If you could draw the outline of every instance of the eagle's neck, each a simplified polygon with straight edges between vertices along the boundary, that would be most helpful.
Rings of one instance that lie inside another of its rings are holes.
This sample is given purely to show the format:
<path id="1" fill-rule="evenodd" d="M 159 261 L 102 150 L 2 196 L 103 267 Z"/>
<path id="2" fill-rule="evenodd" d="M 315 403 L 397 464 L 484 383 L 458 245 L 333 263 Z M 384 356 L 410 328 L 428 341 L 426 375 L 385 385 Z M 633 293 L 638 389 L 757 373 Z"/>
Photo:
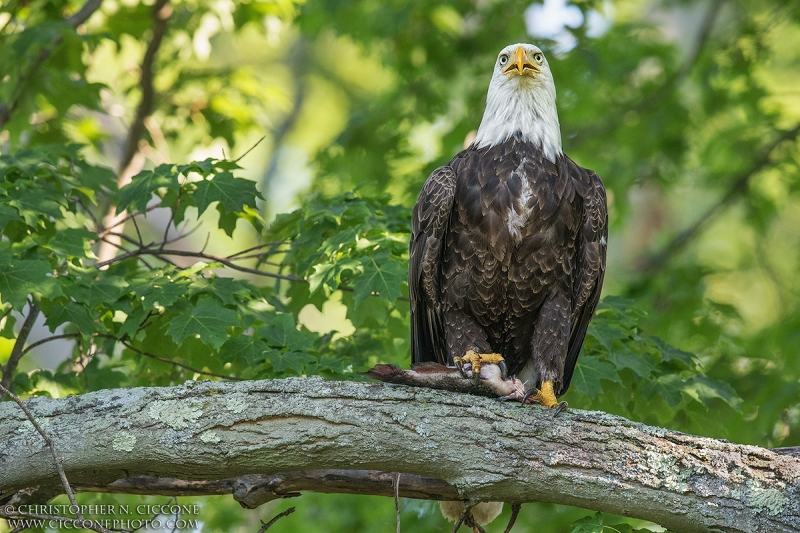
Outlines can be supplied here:
<path id="1" fill-rule="evenodd" d="M 535 87 L 519 87 L 497 82 L 493 79 L 489 89 L 486 109 L 474 142 L 477 148 L 497 145 L 503 143 L 511 137 L 518 133 L 521 139 L 540 147 L 548 160 L 555 162 L 556 157 L 562 153 L 560 127 L 557 113 L 555 87 L 551 84 L 539 84 Z"/>

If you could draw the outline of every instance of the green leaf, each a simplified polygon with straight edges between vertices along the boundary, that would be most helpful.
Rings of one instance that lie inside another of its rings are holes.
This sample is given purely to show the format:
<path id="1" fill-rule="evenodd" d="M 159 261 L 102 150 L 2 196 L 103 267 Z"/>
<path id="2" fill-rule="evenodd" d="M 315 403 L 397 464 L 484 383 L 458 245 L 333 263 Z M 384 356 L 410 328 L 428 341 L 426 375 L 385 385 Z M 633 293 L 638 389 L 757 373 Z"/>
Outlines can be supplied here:
<path id="1" fill-rule="evenodd" d="M 650 399 L 659 393 L 665 402 L 673 409 L 677 407 L 682 401 L 681 391 L 684 386 L 683 382 L 678 374 L 666 374 L 654 380 L 646 382 L 642 389 L 642 393 L 646 399 Z"/>
<path id="2" fill-rule="evenodd" d="M 22 222 L 23 220 L 19 215 L 18 210 L 10 206 L 5 203 L 0 203 L 0 231 L 3 231 L 10 221 L 18 221 Z"/>
<path id="3" fill-rule="evenodd" d="M 238 301 L 243 301 L 254 297 L 258 297 L 258 289 L 246 280 L 239 280 L 227 277 L 214 276 L 209 278 L 199 278 L 193 281 L 190 293 L 190 295 L 209 290 L 221 300 L 224 305 L 233 305 Z"/>
<path id="4" fill-rule="evenodd" d="M 25 220 L 26 224 L 32 227 L 36 227 L 39 217 L 43 215 L 55 219 L 62 218 L 60 199 L 51 191 L 37 184 L 33 186 L 11 189 L 8 193 L 10 199 L 8 204 L 17 209 L 20 216 Z"/>
<path id="5" fill-rule="evenodd" d="M 664 362 L 674 362 L 683 367 L 689 369 L 694 368 L 695 364 L 695 358 L 694 354 L 681 350 L 668 344 L 661 339 L 656 337 L 651 338 L 651 339 L 661 352 L 661 357 Z"/>
<path id="6" fill-rule="evenodd" d="M 259 333 L 264 340 L 271 346 L 277 348 L 286 348 L 294 350 L 303 350 L 310 349 L 313 345 L 316 336 L 304 331 L 298 330 L 293 316 L 289 313 L 275 314 L 268 324 L 259 328 Z"/>
<path id="7" fill-rule="evenodd" d="M 705 406 L 708 406 L 709 401 L 716 398 L 721 400 L 733 408 L 738 409 L 742 403 L 742 399 L 738 395 L 734 389 L 728 383 L 714 380 L 706 376 L 698 374 L 687 380 L 682 390 L 686 394 Z"/>
<path id="8" fill-rule="evenodd" d="M 290 370 L 297 375 L 303 375 L 306 364 L 316 361 L 316 358 L 306 353 L 294 351 L 283 352 L 276 350 L 269 350 L 263 353 L 262 358 L 270 362 L 276 372 L 283 373 Z"/>
<path id="9" fill-rule="evenodd" d="M 119 190 L 119 202 L 116 210 L 118 214 L 132 207 L 140 212 L 144 212 L 155 194 L 163 188 L 177 192 L 179 188 L 178 175 L 173 164 L 161 164 L 153 170 L 146 170 L 133 177 L 131 182 Z"/>
<path id="10" fill-rule="evenodd" d="M 52 239 L 49 240 L 45 246 L 53 251 L 57 256 L 65 258 L 75 257 L 84 258 L 95 257 L 91 250 L 90 241 L 97 238 L 97 234 L 83 228 L 67 228 L 56 232 Z"/>
<path id="11" fill-rule="evenodd" d="M 264 359 L 263 354 L 271 351 L 267 344 L 252 336 L 248 335 L 239 335 L 239 336 L 231 338 L 223 344 L 220 350 L 220 357 L 225 362 L 232 362 L 240 358 L 250 366 L 254 366 L 260 360 Z"/>
<path id="12" fill-rule="evenodd" d="M 572 533 L 603 533 L 604 526 L 603 525 L 603 514 L 599 512 L 592 516 L 588 516 L 576 521 L 572 525 L 573 528 Z"/>
<path id="13" fill-rule="evenodd" d="M 607 355 L 606 359 L 615 365 L 618 369 L 629 368 L 641 378 L 648 378 L 654 372 L 656 368 L 650 356 L 633 353 L 628 349 L 623 347 L 614 350 Z"/>
<path id="14" fill-rule="evenodd" d="M 80 305 L 74 302 L 68 302 L 65 304 L 56 303 L 48 307 L 45 325 L 49 326 L 51 332 L 54 332 L 57 327 L 63 324 L 68 323 L 74 324 L 83 336 L 90 336 L 96 329 L 94 320 L 89 310 L 86 306 Z"/>
<path id="15" fill-rule="evenodd" d="M 602 386 L 599 380 L 605 380 L 621 384 L 623 383 L 613 365 L 595 356 L 585 356 L 578 359 L 571 384 L 590 398 L 593 399 L 603 392 Z"/>
<path id="16" fill-rule="evenodd" d="M 124 338 L 133 338 L 136 334 L 142 324 L 146 319 L 148 315 L 148 310 L 142 307 L 138 307 L 130 314 L 129 314 L 124 323 L 117 332 L 117 337 L 121 339 Z"/>
<path id="17" fill-rule="evenodd" d="M 49 299 L 53 299 L 63 295 L 61 285 L 53 275 L 53 270 L 46 261 L 36 260 L 29 260 L 15 261 L 10 257 L 0 252 L 0 299 L 5 303 L 10 303 L 15 310 L 21 311 L 26 304 L 27 297 L 32 294 L 37 294 Z"/>
<path id="18" fill-rule="evenodd" d="M 623 330 L 617 327 L 604 323 L 592 324 L 588 330 L 588 334 L 595 338 L 610 354 L 614 341 L 626 339 L 628 338 L 628 334 Z"/>
<path id="19" fill-rule="evenodd" d="M 218 227 L 224 231 L 229 237 L 232 237 L 238 222 L 242 218 L 236 213 L 225 210 L 222 204 L 218 202 L 217 206 L 217 210 L 219 214 Z"/>
<path id="20" fill-rule="evenodd" d="M 154 273 L 149 275 L 140 277 L 130 282 L 129 291 L 133 292 L 138 296 L 142 303 L 143 307 L 149 310 L 157 305 L 168 307 L 172 305 L 180 299 L 189 293 L 191 280 L 185 279 L 174 280 L 171 276 L 166 275 L 156 276 Z"/>
<path id="21" fill-rule="evenodd" d="M 188 312 L 173 318 L 167 330 L 168 334 L 179 344 L 188 337 L 194 336 L 199 338 L 204 343 L 218 350 L 228 339 L 228 335 L 224 328 L 239 325 L 240 321 L 236 312 L 221 305 L 215 298 L 203 298 Z"/>
<path id="22" fill-rule="evenodd" d="M 401 293 L 401 284 L 407 279 L 407 272 L 405 268 L 390 258 L 388 250 L 382 250 L 373 255 L 360 258 L 364 272 L 353 280 L 355 295 L 355 304 L 358 304 L 375 293 L 392 302 L 396 301 Z"/>
<path id="23" fill-rule="evenodd" d="M 193 195 L 200 216 L 212 203 L 219 201 L 227 213 L 242 212 L 245 206 L 255 207 L 258 194 L 255 183 L 247 179 L 234 177 L 230 172 L 220 172 L 211 179 L 206 179 L 196 183 L 196 189 Z"/>
<path id="24" fill-rule="evenodd" d="M 84 279 L 74 280 L 73 283 L 65 284 L 64 288 L 67 295 L 80 302 L 84 303 L 90 307 L 100 304 L 106 304 L 110 307 L 127 290 L 128 285 L 125 279 L 121 277 L 104 273 L 99 279 Z"/>

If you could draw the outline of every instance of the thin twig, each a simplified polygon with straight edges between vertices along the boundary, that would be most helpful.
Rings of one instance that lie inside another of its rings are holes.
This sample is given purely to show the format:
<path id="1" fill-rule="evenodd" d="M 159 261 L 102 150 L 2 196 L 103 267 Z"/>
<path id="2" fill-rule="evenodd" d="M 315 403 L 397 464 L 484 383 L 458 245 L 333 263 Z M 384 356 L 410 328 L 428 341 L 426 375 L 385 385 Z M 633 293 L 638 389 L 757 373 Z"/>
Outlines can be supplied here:
<path id="1" fill-rule="evenodd" d="M 293 513 L 296 509 L 295 507 L 291 507 L 286 510 L 273 517 L 269 522 L 265 523 L 261 521 L 262 526 L 258 533 L 264 533 L 273 525 L 280 519 Z"/>
<path id="2" fill-rule="evenodd" d="M 72 338 L 76 338 L 82 336 L 78 333 L 74 333 L 72 334 L 62 334 L 56 335 L 42 339 L 31 344 L 26 347 L 23 352 L 23 355 L 27 353 L 31 350 L 43 344 L 57 340 L 64 339 Z"/>
<path id="3" fill-rule="evenodd" d="M 165 256 L 176 256 L 191 257 L 206 260 L 210 262 L 219 263 L 231 269 L 252 274 L 295 282 L 308 282 L 303 278 L 258 270 L 237 265 L 227 258 L 204 253 L 184 250 L 170 249 L 163 249 L 143 247 L 137 250 L 133 250 L 110 259 L 96 264 L 96 268 L 102 268 L 111 264 L 132 258 L 144 255 Z"/>
<path id="4" fill-rule="evenodd" d="M 123 216 L 117 219 L 112 223 L 102 229 L 98 226 L 96 229 L 99 239 L 111 233 L 116 228 L 124 224 L 129 220 L 134 219 L 137 215 L 148 213 L 161 207 L 160 203 L 156 203 L 149 206 L 143 211 L 136 211 L 132 213 L 127 213 Z"/>
<path id="5" fill-rule="evenodd" d="M 504 533 L 510 533 L 516 521 L 518 516 L 521 509 L 521 503 L 513 503 L 511 509 L 511 515 L 508 523 Z"/>
<path id="6" fill-rule="evenodd" d="M 237 163 L 259 145 L 266 137 L 266 135 L 264 135 L 252 146 L 249 148 L 241 155 L 236 159 L 233 161 Z"/>
<path id="7" fill-rule="evenodd" d="M 239 256 L 256 250 L 274 246 L 287 245 L 291 245 L 296 244 L 291 241 L 273 241 L 275 242 L 262 243 L 240 251 L 235 253 L 228 256 L 229 260 Z"/>
<path id="8" fill-rule="evenodd" d="M 457 533 L 458 530 L 464 522 L 464 521 L 466 517 L 466 512 L 462 512 L 457 520 L 455 521 L 453 529 L 452 528 L 451 533 Z"/>
<path id="9" fill-rule="evenodd" d="M 140 349 L 132 345 L 130 342 L 122 340 L 122 344 L 131 350 L 141 355 L 194 372 L 201 375 L 205 375 L 233 381 L 246 381 L 245 379 L 234 376 L 228 376 L 208 371 L 200 370 L 176 361 L 153 354 Z M 102 334 L 97 337 L 110 338 L 115 339 L 115 336 Z"/>
<path id="10" fill-rule="evenodd" d="M 153 246 L 156 243 L 152 241 L 146 245 L 143 241 L 135 239 L 123 233 L 112 232 L 107 235 L 110 237 L 116 237 L 121 240 L 124 240 L 132 244 L 141 248 L 148 248 Z M 133 220 L 135 221 L 135 217 Z"/>
<path id="11" fill-rule="evenodd" d="M 162 249 L 168 244 L 169 240 L 169 231 L 174 222 L 175 217 L 175 213 L 179 206 L 181 198 L 181 193 L 179 188 L 178 196 L 176 200 L 175 207 L 172 209 L 170 209 L 170 215 L 169 219 L 165 225 L 164 233 L 162 239 L 160 247 Z M 176 233 L 177 231 L 177 225 L 176 227 Z"/>
<path id="12" fill-rule="evenodd" d="M 144 243 L 141 231 L 138 224 L 137 218 L 135 216 L 130 219 L 133 223 L 138 239 L 138 244 L 143 247 Z M 125 234 L 120 233 L 115 233 L 112 235 L 119 235 L 121 236 Z"/>
<path id="13" fill-rule="evenodd" d="M 78 520 L 83 521 L 84 518 L 78 505 L 63 468 L 62 461 L 56 450 L 54 443 L 47 433 L 41 427 L 36 420 L 32 413 L 19 397 L 13 393 L 4 386 L 0 384 L 0 391 L 9 396 L 20 408 L 24 412 L 28 419 L 47 444 L 50 450 L 58 472 L 62 485 L 75 513 Z M 110 531 L 96 523 L 96 527 L 92 527 L 93 530 L 103 532 Z"/>
<path id="14" fill-rule="evenodd" d="M 19 332 L 6 365 L 2 367 L 3 375 L 0 384 L 5 390 L 10 389 L 13 378 L 20 360 L 28 352 L 25 348 L 25 344 L 30 333 L 39 314 L 40 310 L 38 306 L 29 300 L 29 312 Z"/>
<path id="15" fill-rule="evenodd" d="M 139 261 L 149 270 L 153 270 L 153 266 L 148 263 L 141 255 L 137 254 L 137 250 L 128 250 L 121 245 L 121 240 L 115 240 L 112 238 L 104 237 L 100 239 L 103 243 L 108 244 L 111 248 L 120 250 L 125 252 L 119 256 L 115 256 L 121 261 L 130 258 L 135 258 Z M 132 239 L 128 242 L 136 243 Z M 130 239 L 127 235 L 125 239 Z M 98 268 L 102 269 L 104 267 L 100 266 Z"/>
<path id="16" fill-rule="evenodd" d="M 166 241 L 166 244 L 172 244 L 180 241 L 188 237 L 200 229 L 204 225 L 201 223 L 197 223 L 193 228 L 188 231 L 184 232 L 180 232 L 177 236 L 171 239 Z"/>
<path id="17" fill-rule="evenodd" d="M 82 207 L 84 212 L 89 216 L 95 229 L 99 226 L 99 221 L 91 210 L 80 196 L 73 197 L 69 199 L 75 202 Z"/>
<path id="18" fill-rule="evenodd" d="M 393 473 L 394 498 L 396 517 L 396 533 L 401 533 L 400 505 L 399 502 L 399 488 L 400 472 Z"/>

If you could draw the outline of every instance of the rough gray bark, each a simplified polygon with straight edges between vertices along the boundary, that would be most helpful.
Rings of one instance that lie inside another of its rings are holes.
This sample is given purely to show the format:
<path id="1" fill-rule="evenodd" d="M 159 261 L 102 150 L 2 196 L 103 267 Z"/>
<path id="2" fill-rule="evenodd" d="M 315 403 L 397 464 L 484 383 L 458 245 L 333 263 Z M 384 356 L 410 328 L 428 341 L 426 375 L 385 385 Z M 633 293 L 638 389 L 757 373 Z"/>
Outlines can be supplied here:
<path id="1" fill-rule="evenodd" d="M 180 387 L 108 390 L 62 399 L 33 398 L 26 403 L 56 444 L 71 484 L 106 484 L 122 478 L 140 475 L 209 481 L 243 475 L 330 469 L 351 469 L 418 474 L 443 480 L 454 486 L 464 499 L 518 502 L 543 501 L 560 503 L 651 520 L 677 532 L 787 532 L 800 530 L 800 460 L 762 449 L 645 426 L 605 413 L 571 410 L 553 419 L 551 410 L 459 394 L 371 383 L 329 382 L 313 378 L 231 383 L 189 382 Z M 58 476 L 49 449 L 18 407 L 6 401 L 0 409 L 0 500 L 33 485 L 59 486 Z"/>

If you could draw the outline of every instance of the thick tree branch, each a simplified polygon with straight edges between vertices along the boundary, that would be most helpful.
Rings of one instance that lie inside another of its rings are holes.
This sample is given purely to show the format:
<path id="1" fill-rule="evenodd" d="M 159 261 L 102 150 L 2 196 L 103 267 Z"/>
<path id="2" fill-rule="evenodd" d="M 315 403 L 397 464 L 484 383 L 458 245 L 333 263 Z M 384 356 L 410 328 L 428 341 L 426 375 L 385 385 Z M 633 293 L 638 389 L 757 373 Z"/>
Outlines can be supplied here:
<path id="1" fill-rule="evenodd" d="M 71 484 L 105 484 L 131 476 L 147 475 L 192 480 L 214 480 L 236 476 L 329 469 L 374 470 L 433 477 L 453 485 L 462 499 L 520 502 L 533 501 L 555 502 L 651 520 L 677 532 L 787 532 L 800 530 L 800 460 L 761 449 L 646 426 L 604 413 L 571 410 L 554 419 L 550 410 L 458 394 L 380 384 L 332 382 L 313 378 L 231 383 L 189 382 L 180 387 L 108 390 L 62 399 L 32 398 L 26 405 L 52 437 Z M 47 448 L 16 404 L 0 404 L 1 501 L 27 488 L 58 486 L 58 476 Z"/>
<path id="2" fill-rule="evenodd" d="M 140 476 L 122 479 L 106 484 L 91 483 L 73 484 L 74 491 L 82 492 L 94 492 L 174 496 L 231 495 L 245 508 L 254 508 L 273 500 L 298 496 L 303 492 L 351 494 L 366 494 L 390 497 L 395 495 L 394 474 L 371 470 L 314 470 L 273 474 L 250 474 L 237 477 L 206 481 L 190 481 L 181 479 Z M 452 485 L 438 479 L 419 475 L 403 474 L 397 487 L 399 497 L 435 500 L 456 500 L 460 498 L 458 490 Z"/>

